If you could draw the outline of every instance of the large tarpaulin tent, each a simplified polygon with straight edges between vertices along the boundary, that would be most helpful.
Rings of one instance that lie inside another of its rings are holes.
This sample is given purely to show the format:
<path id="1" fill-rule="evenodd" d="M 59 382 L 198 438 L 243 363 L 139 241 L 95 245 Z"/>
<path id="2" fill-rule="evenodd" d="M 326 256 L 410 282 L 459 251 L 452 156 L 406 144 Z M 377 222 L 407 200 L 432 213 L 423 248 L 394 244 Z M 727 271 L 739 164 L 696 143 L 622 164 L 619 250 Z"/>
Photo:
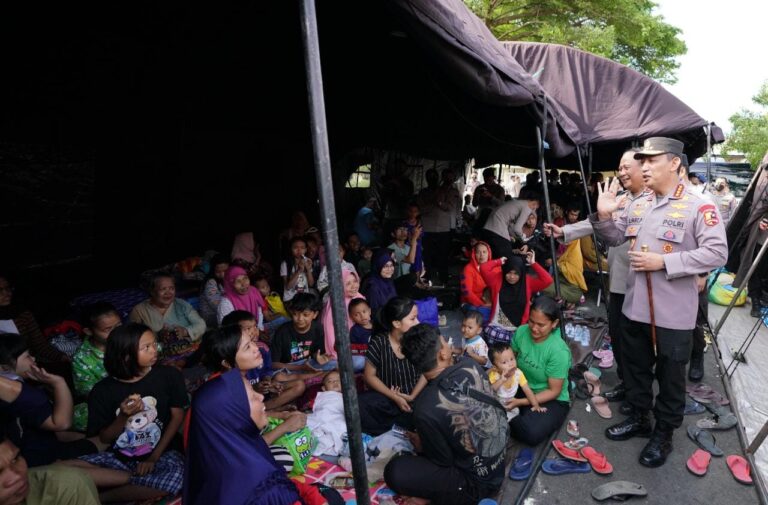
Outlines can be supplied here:
<path id="1" fill-rule="evenodd" d="M 527 72 L 534 76 L 552 99 L 552 106 L 571 119 L 578 127 L 580 144 L 592 146 L 595 166 L 601 169 L 615 166 L 623 150 L 633 142 L 656 136 L 677 138 L 685 144 L 685 151 L 691 162 L 707 151 L 706 127 L 708 122 L 656 81 L 622 64 L 574 48 L 553 44 L 521 42 L 502 42 L 505 48 Z M 722 142 L 724 138 L 720 128 L 712 125 L 712 143 Z"/>

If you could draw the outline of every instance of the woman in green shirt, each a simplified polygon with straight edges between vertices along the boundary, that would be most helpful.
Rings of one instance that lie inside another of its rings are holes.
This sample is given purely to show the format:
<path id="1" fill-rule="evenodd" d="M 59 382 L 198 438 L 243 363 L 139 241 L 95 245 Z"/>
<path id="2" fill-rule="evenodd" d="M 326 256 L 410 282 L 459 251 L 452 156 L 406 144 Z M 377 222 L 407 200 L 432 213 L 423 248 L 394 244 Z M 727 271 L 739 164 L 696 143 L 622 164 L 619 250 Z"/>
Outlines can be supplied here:
<path id="1" fill-rule="evenodd" d="M 532 412 L 529 401 L 523 396 L 509 401 L 505 406 L 509 410 L 519 406 L 521 413 L 510 422 L 512 436 L 523 443 L 533 446 L 545 440 L 562 425 L 570 408 L 570 400 L 566 382 L 572 359 L 570 350 L 562 338 L 559 328 L 559 309 L 556 302 L 548 296 L 540 296 L 532 303 L 528 323 L 519 327 L 514 335 L 511 346 L 517 358 L 518 368 L 523 372 L 541 407 L 546 408 L 546 412 Z"/>

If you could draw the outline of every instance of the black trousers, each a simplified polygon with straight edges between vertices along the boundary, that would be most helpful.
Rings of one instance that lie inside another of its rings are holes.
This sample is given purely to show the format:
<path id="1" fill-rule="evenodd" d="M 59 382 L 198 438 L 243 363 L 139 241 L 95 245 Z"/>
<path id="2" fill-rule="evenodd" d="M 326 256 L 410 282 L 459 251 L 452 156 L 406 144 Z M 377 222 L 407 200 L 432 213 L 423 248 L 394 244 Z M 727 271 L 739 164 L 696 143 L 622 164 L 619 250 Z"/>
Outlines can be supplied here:
<path id="1" fill-rule="evenodd" d="M 647 412 L 653 409 L 657 429 L 667 431 L 682 426 L 685 405 L 686 367 L 691 351 L 693 330 L 676 330 L 656 326 L 657 344 L 657 357 L 654 353 L 651 337 L 651 325 L 630 320 L 622 314 L 623 341 L 622 348 L 624 363 L 624 383 L 626 387 L 627 400 L 637 411 Z M 653 391 L 654 378 L 658 381 L 659 391 L 654 404 Z"/>
<path id="2" fill-rule="evenodd" d="M 609 332 L 611 339 L 611 343 L 616 364 L 617 373 L 619 380 L 623 382 L 623 357 L 621 349 L 622 341 L 622 330 L 621 326 L 622 308 L 625 297 L 625 294 L 611 292 L 608 305 L 608 312 Z"/>
<path id="3" fill-rule="evenodd" d="M 492 255 L 494 259 L 505 257 L 510 258 L 513 254 L 513 248 L 510 240 L 486 229 L 482 229 L 477 234 L 477 238 L 482 241 L 488 243 L 491 248 Z"/>
<path id="4" fill-rule="evenodd" d="M 706 289 L 701 293 L 699 294 L 697 319 L 696 322 L 696 326 L 693 331 L 693 340 L 691 358 L 699 358 L 703 357 L 705 345 L 704 327 L 708 322 L 708 297 Z"/>
<path id="5" fill-rule="evenodd" d="M 425 457 L 408 455 L 402 455 L 392 459 L 385 468 L 384 479 L 388 487 L 400 495 L 429 499 L 433 503 L 444 505 L 475 505 L 483 498 L 491 496 L 496 490 L 482 491 L 456 467 L 438 466 Z"/>
<path id="6" fill-rule="evenodd" d="M 410 429 L 413 425 L 412 414 L 403 412 L 395 403 L 385 396 L 378 392 L 373 390 L 362 393 L 358 398 L 361 423 L 363 432 L 373 436 L 378 436 L 390 430 L 394 424 Z"/>
<path id="7" fill-rule="evenodd" d="M 447 285 L 450 260 L 450 255 L 452 232 L 425 232 L 423 239 L 423 261 L 429 278 L 433 280 L 439 280 L 443 285 Z"/>
<path id="8" fill-rule="evenodd" d="M 765 254 L 757 266 L 757 267 L 748 281 L 747 287 L 749 296 L 754 299 L 768 299 L 768 290 L 766 287 L 768 276 L 768 254 Z M 760 244 L 756 244 L 753 258 L 753 262 L 757 255 L 760 249 Z"/>
<path id="9" fill-rule="evenodd" d="M 566 418 L 570 409 L 569 403 L 556 400 L 549 401 L 540 405 L 547 408 L 547 412 L 533 412 L 529 406 L 520 407 L 520 414 L 510 421 L 511 436 L 522 443 L 531 446 L 535 446 L 544 441 L 554 432 L 559 429 Z M 563 383 L 563 387 L 567 387 L 567 383 Z"/>

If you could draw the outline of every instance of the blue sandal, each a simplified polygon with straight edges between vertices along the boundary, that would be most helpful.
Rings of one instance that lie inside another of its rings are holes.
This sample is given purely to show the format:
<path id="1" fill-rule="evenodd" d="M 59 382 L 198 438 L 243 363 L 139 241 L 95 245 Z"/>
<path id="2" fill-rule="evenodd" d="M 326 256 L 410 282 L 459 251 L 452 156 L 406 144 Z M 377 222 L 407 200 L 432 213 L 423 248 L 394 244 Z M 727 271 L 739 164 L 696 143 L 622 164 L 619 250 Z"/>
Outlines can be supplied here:
<path id="1" fill-rule="evenodd" d="M 513 480 L 527 480 L 531 474 L 534 455 L 532 450 L 529 448 L 523 448 L 518 454 L 509 472 L 509 478 Z"/>
<path id="2" fill-rule="evenodd" d="M 591 473 L 591 468 L 589 463 L 578 462 L 571 460 L 558 458 L 560 459 L 550 459 L 545 461 L 542 466 L 542 471 L 547 474 L 552 475 L 561 475 L 575 473 Z"/>

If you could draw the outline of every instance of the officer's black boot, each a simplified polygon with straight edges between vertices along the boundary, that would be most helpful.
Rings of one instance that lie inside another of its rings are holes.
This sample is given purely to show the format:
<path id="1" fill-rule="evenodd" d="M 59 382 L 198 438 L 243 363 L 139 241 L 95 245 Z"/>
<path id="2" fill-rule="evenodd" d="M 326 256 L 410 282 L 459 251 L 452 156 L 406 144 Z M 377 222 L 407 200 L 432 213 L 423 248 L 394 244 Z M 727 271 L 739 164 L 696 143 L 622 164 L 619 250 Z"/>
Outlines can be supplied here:
<path id="1" fill-rule="evenodd" d="M 751 300 L 751 307 L 750 316 L 752 317 L 759 318 L 761 315 L 761 303 L 759 298 L 757 297 L 752 297 Z"/>
<path id="2" fill-rule="evenodd" d="M 653 468 L 658 467 L 664 464 L 668 456 L 672 450 L 672 440 L 673 430 L 660 430 L 658 424 L 655 430 L 654 430 L 650 440 L 646 445 L 640 455 L 638 462 L 644 466 Z"/>
<path id="3" fill-rule="evenodd" d="M 620 382 L 616 387 L 611 390 L 604 393 L 603 396 L 610 402 L 624 401 L 626 391 L 623 382 Z"/>
<path id="4" fill-rule="evenodd" d="M 634 408 L 631 404 L 626 401 L 623 401 L 620 406 L 619 408 L 619 412 L 623 415 L 627 416 L 631 416 L 634 412 Z"/>
<path id="5" fill-rule="evenodd" d="M 636 436 L 646 437 L 650 436 L 652 431 L 650 421 L 647 412 L 635 412 L 623 421 L 606 429 L 605 434 L 608 439 L 618 441 L 626 440 Z"/>
<path id="6" fill-rule="evenodd" d="M 697 382 L 701 381 L 704 375 L 703 356 L 695 356 L 691 358 L 689 366 L 688 377 L 690 381 Z"/>

